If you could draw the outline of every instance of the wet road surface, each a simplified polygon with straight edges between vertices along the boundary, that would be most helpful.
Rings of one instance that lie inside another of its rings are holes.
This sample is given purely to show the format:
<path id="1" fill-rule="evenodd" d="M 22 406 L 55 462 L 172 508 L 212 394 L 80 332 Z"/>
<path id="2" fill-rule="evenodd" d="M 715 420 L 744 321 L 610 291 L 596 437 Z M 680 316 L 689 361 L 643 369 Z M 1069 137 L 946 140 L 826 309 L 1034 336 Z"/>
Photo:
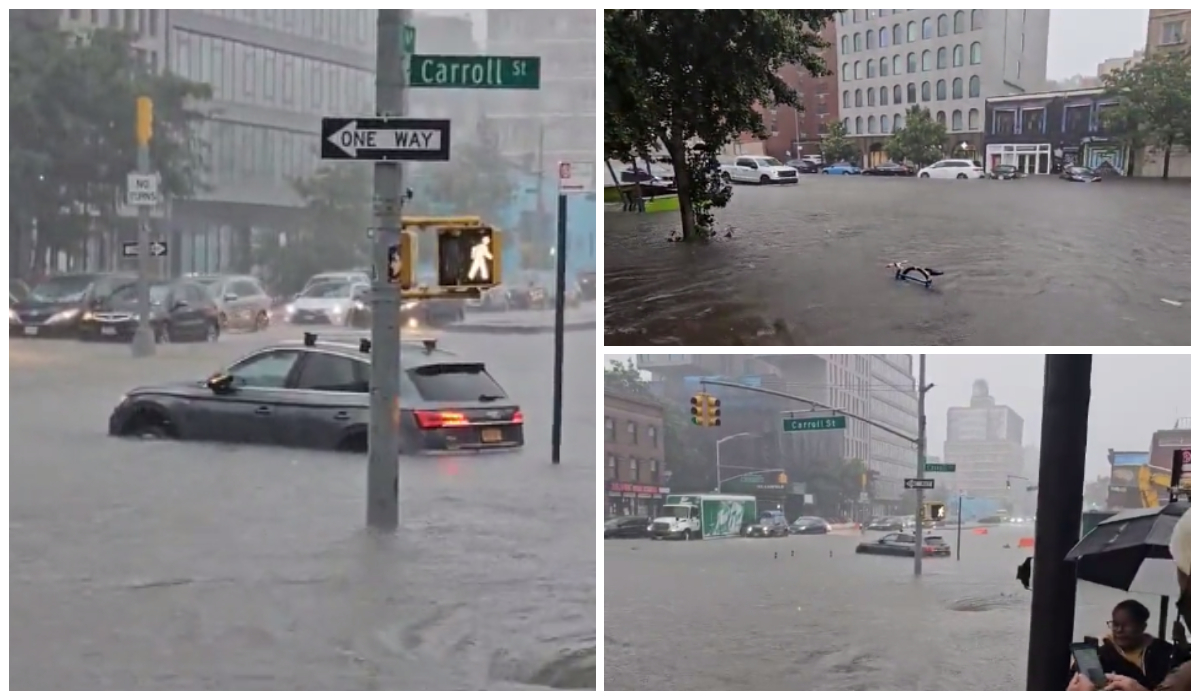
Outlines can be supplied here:
<path id="1" fill-rule="evenodd" d="M 128 358 L 128 347 L 49 342 L 11 342 L 10 683 L 14 689 L 411 689 L 595 687 L 595 333 L 572 333 L 567 338 L 564 464 L 549 465 L 552 336 L 523 338 L 447 335 L 441 345 L 449 350 L 483 347 L 489 368 L 525 410 L 527 447 L 522 453 L 407 459 L 401 461 L 401 530 L 393 537 L 365 531 L 365 457 L 278 449 L 119 440 L 104 436 L 108 413 L 126 388 L 141 383 L 203 376 L 261 343 L 263 336 L 227 336 L 215 345 L 168 346 L 142 364 Z M 272 330 L 267 336 L 295 335 L 294 331 Z"/>
<path id="2" fill-rule="evenodd" d="M 814 175 L 802 177 L 800 185 L 776 187 L 736 186 L 731 206 L 717 212 L 718 229 L 735 226 L 734 239 L 719 238 L 706 245 L 666 243 L 668 232 L 679 227 L 676 213 L 637 215 L 605 211 L 605 343 L 611 345 L 744 345 L 767 344 L 885 345 L 1190 345 L 1190 187 L 1185 183 L 1125 181 L 1087 185 L 1049 178 L 1002 182 L 970 182 Z M 881 266 L 899 259 L 946 270 L 931 289 L 897 281 Z"/>
<path id="3" fill-rule="evenodd" d="M 1031 594 L 1015 580 L 1016 568 L 1033 550 L 1015 548 L 1020 536 L 1032 536 L 1032 527 L 990 527 L 988 536 L 963 533 L 962 559 L 925 559 L 922 579 L 913 580 L 911 559 L 853 554 L 858 534 L 691 542 L 605 541 L 605 690 L 626 690 L 1024 690 Z M 1134 596 L 1157 612 L 1158 600 L 1082 583 L 1077 597 L 1076 636 L 1103 636 L 1113 603 Z M 954 531 L 937 530 L 955 547 Z"/>

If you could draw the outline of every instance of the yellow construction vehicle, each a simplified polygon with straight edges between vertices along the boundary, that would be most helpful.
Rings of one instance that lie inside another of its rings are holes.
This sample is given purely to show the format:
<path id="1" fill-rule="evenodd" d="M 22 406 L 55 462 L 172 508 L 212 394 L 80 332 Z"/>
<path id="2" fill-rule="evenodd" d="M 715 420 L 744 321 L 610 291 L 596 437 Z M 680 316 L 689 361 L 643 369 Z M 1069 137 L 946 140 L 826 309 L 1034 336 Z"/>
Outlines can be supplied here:
<path id="1" fill-rule="evenodd" d="M 1164 470 L 1148 465 L 1143 465 L 1138 468 L 1137 475 L 1137 485 L 1141 506 L 1146 508 L 1157 507 L 1166 503 L 1169 499 L 1171 476 L 1170 470 Z M 1190 482 L 1186 486 L 1190 491 Z M 1183 483 L 1180 488 L 1185 488 Z"/>

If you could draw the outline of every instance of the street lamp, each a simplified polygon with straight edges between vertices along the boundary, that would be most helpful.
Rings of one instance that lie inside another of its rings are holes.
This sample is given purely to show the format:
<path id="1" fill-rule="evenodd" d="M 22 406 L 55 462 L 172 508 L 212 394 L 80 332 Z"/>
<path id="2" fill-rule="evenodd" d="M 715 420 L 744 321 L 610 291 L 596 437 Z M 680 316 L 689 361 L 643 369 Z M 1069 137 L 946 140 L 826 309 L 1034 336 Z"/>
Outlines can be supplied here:
<path id="1" fill-rule="evenodd" d="M 722 483 L 721 476 L 721 471 L 722 467 L 721 460 L 721 447 L 724 443 L 737 438 L 746 437 L 758 437 L 758 434 L 749 432 L 743 432 L 717 439 L 715 448 L 716 452 L 716 475 L 717 479 L 716 492 L 720 492 Z"/>

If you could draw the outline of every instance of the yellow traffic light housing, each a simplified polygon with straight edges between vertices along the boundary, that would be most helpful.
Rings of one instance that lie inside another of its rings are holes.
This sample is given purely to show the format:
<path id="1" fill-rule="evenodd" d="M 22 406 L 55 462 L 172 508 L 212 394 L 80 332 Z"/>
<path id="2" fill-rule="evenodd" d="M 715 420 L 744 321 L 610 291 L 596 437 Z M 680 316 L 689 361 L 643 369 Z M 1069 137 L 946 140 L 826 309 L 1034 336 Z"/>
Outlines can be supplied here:
<path id="1" fill-rule="evenodd" d="M 926 508 L 926 519 L 930 521 L 937 522 L 944 521 L 946 518 L 946 506 L 944 503 L 936 502 L 925 504 Z"/>
<path id="2" fill-rule="evenodd" d="M 149 97 L 141 96 L 136 98 L 136 108 L 135 131 L 136 142 L 138 146 L 144 146 L 148 145 L 153 136 L 153 101 Z"/>
<path id="3" fill-rule="evenodd" d="M 490 288 L 500 284 L 500 272 L 502 267 L 500 233 L 491 227 L 483 225 L 456 225 L 437 229 L 438 247 L 437 252 L 438 286 L 444 289 L 465 288 Z"/>
<path id="4" fill-rule="evenodd" d="M 721 423 L 720 399 L 710 395 L 707 398 L 707 409 L 708 421 L 707 425 L 714 427 L 719 427 Z"/>
<path id="5" fill-rule="evenodd" d="M 388 282 L 396 285 L 402 290 L 409 290 L 413 285 L 414 235 L 412 231 L 405 229 L 400 232 L 398 243 L 388 247 L 388 268 L 385 272 Z"/>
<path id="6" fill-rule="evenodd" d="M 691 420 L 694 425 L 701 426 L 708 426 L 707 405 L 707 395 L 703 393 L 697 393 L 691 399 Z"/>

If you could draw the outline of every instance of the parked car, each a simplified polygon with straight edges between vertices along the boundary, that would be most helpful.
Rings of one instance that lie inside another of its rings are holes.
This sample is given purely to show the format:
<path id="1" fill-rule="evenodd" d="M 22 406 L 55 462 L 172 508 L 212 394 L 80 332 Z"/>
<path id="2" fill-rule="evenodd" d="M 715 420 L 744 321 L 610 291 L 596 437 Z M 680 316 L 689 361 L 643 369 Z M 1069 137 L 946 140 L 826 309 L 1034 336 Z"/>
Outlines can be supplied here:
<path id="1" fill-rule="evenodd" d="M 621 516 L 607 520 L 604 524 L 604 539 L 623 538 L 643 538 L 649 536 L 650 518 L 643 516 Z"/>
<path id="2" fill-rule="evenodd" d="M 1082 182 L 1089 183 L 1102 181 L 1102 177 L 1089 168 L 1081 166 L 1069 166 L 1063 170 L 1060 179 L 1076 182 Z"/>
<path id="3" fill-rule="evenodd" d="M 320 273 L 312 276 L 305 284 L 302 291 L 319 284 L 338 282 L 370 285 L 371 281 L 369 273 L 359 270 L 351 270 L 347 271 L 339 271 Z"/>
<path id="4" fill-rule="evenodd" d="M 198 275 L 187 277 L 206 288 L 218 307 L 222 329 L 239 329 L 257 331 L 265 329 L 270 324 L 270 314 L 273 303 L 272 299 L 257 279 L 251 276 L 233 275 Z"/>
<path id="5" fill-rule="evenodd" d="M 149 326 L 157 343 L 192 341 L 216 342 L 221 332 L 218 306 L 204 287 L 188 279 L 156 283 L 149 285 L 150 301 Z M 116 290 L 90 310 L 83 313 L 79 323 L 79 339 L 86 341 L 115 340 L 128 342 L 132 340 L 140 323 L 139 312 L 138 284 L 130 283 Z"/>
<path id="6" fill-rule="evenodd" d="M 781 511 L 760 511 L 758 521 L 744 527 L 743 535 L 747 537 L 784 537 L 790 534 L 789 527 L 785 514 Z"/>
<path id="7" fill-rule="evenodd" d="M 136 281 L 136 276 L 130 273 L 84 273 L 56 275 L 40 282 L 31 289 L 27 297 L 15 302 L 10 298 L 10 336 L 75 338 L 78 334 L 79 322 L 84 313 L 94 308 L 117 289 Z"/>
<path id="8" fill-rule="evenodd" d="M 899 518 L 877 518 L 867 523 L 863 528 L 866 531 L 902 532 L 905 528 L 905 524 L 903 520 Z"/>
<path id="9" fill-rule="evenodd" d="M 292 302 L 285 307 L 285 321 L 294 324 L 316 324 L 351 325 L 354 321 L 351 316 L 362 311 L 361 282 L 353 282 L 348 279 L 334 279 L 316 283 L 308 287 L 294 298 Z"/>
<path id="10" fill-rule="evenodd" d="M 945 159 L 919 170 L 918 176 L 922 178 L 949 179 L 980 179 L 986 177 L 981 165 L 974 161 L 962 159 Z"/>
<path id="11" fill-rule="evenodd" d="M 911 176 L 915 173 L 909 166 L 889 161 L 880 164 L 864 171 L 863 175 L 882 176 Z"/>
<path id="12" fill-rule="evenodd" d="M 759 156 L 743 156 L 737 158 L 735 163 L 721 166 L 722 176 L 726 181 L 760 184 L 793 184 L 798 182 L 798 173 L 796 169 L 785 165 L 773 157 Z"/>
<path id="13" fill-rule="evenodd" d="M 811 160 L 803 159 L 793 159 L 786 162 L 785 166 L 795 169 L 798 173 L 811 174 L 819 173 L 820 168 L 819 164 Z"/>
<path id="14" fill-rule="evenodd" d="M 512 305 L 510 290 L 506 285 L 498 285 L 493 287 L 482 290 L 479 299 L 469 299 L 465 302 L 468 309 L 480 311 L 507 311 Z"/>
<path id="15" fill-rule="evenodd" d="M 1010 180 L 1021 179 L 1026 177 L 1025 173 L 1021 172 L 1015 165 L 996 165 L 988 175 L 990 179 L 999 180 Z"/>
<path id="16" fill-rule="evenodd" d="M 830 525 L 827 521 L 821 518 L 813 516 L 800 516 L 791 525 L 789 529 L 792 534 L 828 534 L 831 530 Z"/>
<path id="17" fill-rule="evenodd" d="M 915 555 L 917 540 L 914 534 L 902 533 L 892 533 L 872 542 L 864 542 L 857 545 L 855 550 L 856 554 L 868 554 L 911 557 Z M 932 557 L 950 557 L 951 549 L 941 536 L 925 536 L 924 541 L 922 555 Z"/>
<path id="18" fill-rule="evenodd" d="M 10 308 L 16 303 L 23 300 L 28 297 L 30 290 L 29 286 L 21 280 L 17 279 L 10 279 Z"/>
<path id="19" fill-rule="evenodd" d="M 827 175 L 861 175 L 863 171 L 861 167 L 847 162 L 839 162 L 824 167 L 821 172 Z"/>
<path id="20" fill-rule="evenodd" d="M 582 300 L 587 301 L 595 301 L 597 292 L 596 287 L 596 272 L 593 270 L 590 271 L 580 272 L 577 277 L 577 282 Z"/>

